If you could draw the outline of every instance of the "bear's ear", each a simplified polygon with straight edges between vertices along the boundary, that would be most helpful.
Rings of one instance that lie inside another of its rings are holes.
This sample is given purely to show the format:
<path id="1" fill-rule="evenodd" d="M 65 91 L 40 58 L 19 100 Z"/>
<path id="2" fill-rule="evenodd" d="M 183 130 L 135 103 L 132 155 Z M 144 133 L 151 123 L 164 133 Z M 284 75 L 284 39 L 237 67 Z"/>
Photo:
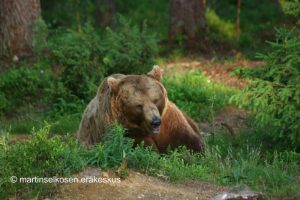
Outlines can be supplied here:
<path id="1" fill-rule="evenodd" d="M 107 80 L 108 85 L 111 90 L 111 91 L 116 92 L 117 90 L 117 88 L 120 82 L 120 79 L 116 79 L 112 77 L 108 77 Z"/>
<path id="2" fill-rule="evenodd" d="M 154 65 L 152 70 L 146 74 L 149 76 L 150 76 L 160 82 L 161 82 L 163 74 L 163 69 L 161 69 L 158 65 Z"/>

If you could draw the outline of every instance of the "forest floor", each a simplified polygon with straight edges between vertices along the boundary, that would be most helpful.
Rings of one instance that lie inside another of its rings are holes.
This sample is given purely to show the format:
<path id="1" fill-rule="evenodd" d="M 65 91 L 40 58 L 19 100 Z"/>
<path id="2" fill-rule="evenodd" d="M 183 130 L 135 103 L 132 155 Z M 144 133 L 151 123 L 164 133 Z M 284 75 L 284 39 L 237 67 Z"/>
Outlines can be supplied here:
<path id="1" fill-rule="evenodd" d="M 243 59 L 232 61 L 216 62 L 212 60 L 202 58 L 194 60 L 188 59 L 183 59 L 179 61 L 168 61 L 160 67 L 164 67 L 167 69 L 167 73 L 178 72 L 185 72 L 198 69 L 202 70 L 207 78 L 218 83 L 220 83 L 230 87 L 237 88 L 242 88 L 249 84 L 249 81 L 241 79 L 239 77 L 231 75 L 232 71 L 237 68 L 252 68 L 259 67 L 263 64 L 261 61 L 255 61 Z"/>

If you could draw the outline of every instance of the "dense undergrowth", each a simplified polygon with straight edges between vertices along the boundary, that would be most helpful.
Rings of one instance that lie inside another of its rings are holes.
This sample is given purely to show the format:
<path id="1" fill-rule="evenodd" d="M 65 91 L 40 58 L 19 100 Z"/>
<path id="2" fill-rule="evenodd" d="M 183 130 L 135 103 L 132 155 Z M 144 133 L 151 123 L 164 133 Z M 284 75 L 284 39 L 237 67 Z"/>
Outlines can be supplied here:
<path id="1" fill-rule="evenodd" d="M 117 170 L 125 159 L 128 163 L 128 167 L 136 169 L 151 175 L 157 176 L 170 181 L 199 180 L 206 180 L 215 183 L 226 185 L 247 184 L 252 188 L 264 192 L 271 198 L 276 196 L 285 195 L 299 197 L 299 193 L 300 186 L 298 178 L 299 178 L 300 154 L 292 151 L 278 152 L 274 152 L 270 155 L 263 152 L 258 144 L 254 146 L 246 142 L 242 145 L 234 146 L 234 141 L 219 137 L 217 142 L 212 142 L 211 138 L 207 138 L 209 146 L 204 155 L 192 153 L 184 148 L 179 148 L 164 155 L 160 155 L 150 149 L 139 146 L 135 148 L 131 148 L 133 141 L 123 136 L 125 131 L 121 126 L 116 124 L 113 129 L 106 133 L 103 138 L 104 142 L 95 146 L 88 150 L 79 146 L 73 137 L 68 136 L 58 136 L 49 134 L 49 125 L 39 130 L 33 130 L 31 140 L 26 142 L 18 142 L 12 145 L 5 137 L 1 138 L 0 164 L 1 168 L 0 173 L 1 177 L 0 182 L 1 189 L 0 198 L 4 199 L 11 195 L 21 198 L 40 198 L 44 196 L 50 196 L 55 193 L 55 189 L 59 185 L 51 184 L 35 183 L 27 184 L 10 182 L 10 176 L 25 177 L 67 177 L 71 174 L 80 170 L 87 165 L 92 165 L 103 169 L 112 168 Z M 126 174 L 126 168 L 123 168 L 123 174 Z"/>

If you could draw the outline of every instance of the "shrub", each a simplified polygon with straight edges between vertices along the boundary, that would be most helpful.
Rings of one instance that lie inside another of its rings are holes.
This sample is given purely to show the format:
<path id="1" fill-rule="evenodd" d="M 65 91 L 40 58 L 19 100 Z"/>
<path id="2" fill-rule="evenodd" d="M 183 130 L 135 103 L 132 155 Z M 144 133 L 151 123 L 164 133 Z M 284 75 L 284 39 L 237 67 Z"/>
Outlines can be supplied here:
<path id="1" fill-rule="evenodd" d="M 107 30 L 106 40 L 104 44 L 103 56 L 104 55 L 103 61 L 105 68 L 107 74 L 119 73 L 123 73 L 127 74 L 134 73 L 140 74 L 149 71 L 152 67 L 154 63 L 154 59 L 157 54 L 157 46 L 155 36 L 148 34 L 147 29 L 146 23 L 143 24 L 141 32 L 137 26 L 131 26 L 130 21 L 126 21 L 124 17 L 120 17 L 119 20 L 120 25 L 118 31 L 112 31 L 109 27 Z"/>
<path id="2" fill-rule="evenodd" d="M 294 146 L 299 148 L 300 137 L 299 133 L 300 129 L 300 114 L 299 110 L 300 106 L 300 82 L 299 84 L 300 76 L 300 40 L 298 36 L 293 34 L 293 31 L 289 31 L 282 29 L 277 29 L 277 40 L 274 42 L 268 42 L 273 50 L 266 54 L 258 54 L 258 57 L 262 59 L 267 65 L 256 72 L 247 74 L 254 76 L 255 80 L 239 94 L 233 96 L 231 100 L 235 102 L 239 105 L 253 110 L 255 114 L 256 124 L 260 126 L 274 127 L 265 134 L 271 134 L 275 140 L 280 140 L 288 143 L 292 142 Z"/>
<path id="3" fill-rule="evenodd" d="M 101 66 L 101 51 L 100 40 L 95 31 L 91 27 L 87 26 L 83 32 L 68 31 L 58 34 L 50 40 L 49 44 L 51 52 L 50 58 L 53 62 L 52 66 L 58 68 L 59 71 L 51 90 L 56 103 L 57 103 L 58 98 L 62 98 L 68 102 L 78 99 L 85 100 L 85 101 L 90 100 L 95 93 L 99 84 L 99 82 L 103 75 L 103 69 Z"/>
<path id="4" fill-rule="evenodd" d="M 59 136 L 49 137 L 49 126 L 47 125 L 36 132 L 33 128 L 32 137 L 30 141 L 23 143 L 17 143 L 13 145 L 8 145 L 6 141 L 2 139 L 0 143 L 0 181 L 1 191 L 0 195 L 1 199 L 6 199 L 8 195 L 15 194 L 17 197 L 27 199 L 34 197 L 36 198 L 54 189 L 55 184 L 31 183 L 32 184 L 17 183 L 11 183 L 9 178 L 12 176 L 21 177 L 45 177 L 64 176 L 68 175 L 72 172 L 78 171 L 84 167 L 84 161 L 81 155 L 81 148 L 77 146 L 76 142 L 68 136 L 64 142 Z M 20 191 L 24 191 L 21 194 Z"/>
<path id="5" fill-rule="evenodd" d="M 43 95 L 45 95 L 45 90 L 49 87 L 50 83 L 50 77 L 48 72 L 43 67 L 36 65 L 31 67 L 25 66 L 16 67 L 12 67 L 0 74 L 0 112 L 9 112 L 16 111 L 19 106 L 31 104 L 39 100 L 37 98 L 43 99 Z"/>

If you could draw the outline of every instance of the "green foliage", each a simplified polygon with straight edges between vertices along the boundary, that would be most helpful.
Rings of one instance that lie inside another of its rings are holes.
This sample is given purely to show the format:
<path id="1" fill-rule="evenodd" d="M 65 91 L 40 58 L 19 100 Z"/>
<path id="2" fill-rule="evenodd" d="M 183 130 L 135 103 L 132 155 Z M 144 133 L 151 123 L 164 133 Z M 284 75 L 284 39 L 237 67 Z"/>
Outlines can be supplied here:
<path id="1" fill-rule="evenodd" d="M 300 86 L 299 82 L 300 78 L 300 40 L 298 36 L 294 35 L 292 31 L 287 31 L 283 29 L 277 29 L 277 42 L 268 42 L 273 50 L 266 54 L 258 54 L 258 57 L 262 59 L 266 63 L 265 67 L 252 74 L 256 79 L 246 88 L 240 93 L 232 97 L 232 101 L 236 102 L 238 105 L 252 109 L 256 116 L 257 125 L 274 127 L 273 131 L 268 131 L 267 133 L 272 135 L 275 140 L 290 141 L 295 147 L 299 148 L 300 134 L 299 136 L 300 126 L 300 100 Z"/>
<path id="2" fill-rule="evenodd" d="M 86 157 L 88 158 L 87 163 L 93 165 L 106 169 L 109 167 L 113 167 L 120 166 L 120 165 L 124 159 L 126 159 L 131 152 L 132 150 L 133 140 L 128 138 L 124 137 L 125 130 L 118 124 L 115 124 L 112 129 L 111 129 L 104 134 L 102 139 L 103 143 L 95 145 L 94 147 L 87 152 Z"/>
<path id="3" fill-rule="evenodd" d="M 34 39 L 33 43 L 35 53 L 41 53 L 47 48 L 47 44 L 48 28 L 44 21 L 41 19 L 39 19 L 35 21 L 34 26 Z"/>
<path id="4" fill-rule="evenodd" d="M 193 118 L 197 120 L 206 120 L 210 118 L 214 113 L 219 111 L 224 105 L 228 104 L 229 97 L 234 93 L 234 90 L 224 86 L 212 82 L 203 75 L 202 72 L 197 70 L 198 71 L 191 71 L 186 73 L 178 74 L 173 75 L 164 79 L 164 84 L 168 92 L 168 98 L 172 101 Z"/>
<path id="5" fill-rule="evenodd" d="M 292 151 L 288 151 L 280 153 L 272 153 L 264 157 L 260 149 L 238 141 L 240 146 L 235 148 L 230 140 L 224 141 L 221 135 L 213 139 L 208 139 L 214 142 L 209 146 L 204 155 L 196 154 L 192 154 L 185 148 L 179 148 L 164 155 L 159 155 L 147 148 L 143 148 L 139 146 L 129 155 L 129 166 L 170 181 L 197 180 L 205 180 L 224 185 L 230 185 L 245 184 L 256 190 L 265 192 L 269 198 L 273 196 L 288 195 L 296 195 L 296 191 L 300 189 L 300 185 L 296 178 L 299 174 L 299 162 L 300 154 Z M 258 144 L 256 140 L 254 144 Z"/>
<path id="6" fill-rule="evenodd" d="M 80 112 L 78 107 L 77 110 L 77 111 L 72 114 L 59 114 L 59 112 L 55 111 L 54 114 L 55 114 L 54 117 L 46 117 L 46 119 L 51 125 L 50 133 L 58 134 L 75 133 L 78 129 L 78 127 L 80 123 L 82 115 L 83 110 L 84 112 L 84 107 L 81 107 L 81 108 Z"/>
<path id="7" fill-rule="evenodd" d="M 19 106 L 27 105 L 36 102 L 38 98 L 44 98 L 41 96 L 45 94 L 45 90 L 50 84 L 50 80 L 49 73 L 43 67 L 38 65 L 35 65 L 31 67 L 24 66 L 18 67 L 12 67 L 5 71 L 0 74 L 0 112 L 9 112 L 16 111 Z"/>
<path id="8" fill-rule="evenodd" d="M 234 69 L 230 72 L 230 75 L 234 76 L 238 76 L 240 78 L 246 79 L 250 79 L 256 76 L 259 76 L 261 73 L 263 69 L 259 68 L 261 67 L 253 68 L 248 68 L 238 67 Z"/>
<path id="9" fill-rule="evenodd" d="M 262 155 L 261 149 L 247 143 L 239 143 L 238 148 L 232 139 L 227 140 L 222 136 L 216 137 L 212 139 L 208 138 L 209 145 L 204 155 L 192 153 L 183 147 L 170 151 L 168 154 L 160 155 L 149 148 L 142 147 L 143 143 L 132 150 L 133 140 L 123 136 L 125 131 L 120 125 L 115 124 L 113 128 L 104 135 L 103 143 L 95 145 L 90 149 L 86 150 L 77 145 L 73 138 L 68 137 L 64 138 L 56 136 L 49 138 L 49 126 L 33 132 L 32 140 L 24 143 L 9 144 L 6 137 L 0 140 L 0 186 L 4 189 L 0 197 L 5 198 L 14 193 L 18 197 L 28 198 L 38 194 L 39 197 L 56 188 L 53 184 L 11 184 L 9 178 L 13 175 L 19 177 L 29 177 L 36 176 L 41 177 L 66 176 L 81 169 L 85 164 L 94 165 L 106 169 L 109 167 L 119 167 L 124 160 L 128 160 L 128 166 L 170 181 L 180 181 L 189 179 L 198 180 L 196 179 L 205 180 L 225 185 L 247 184 L 254 189 L 267 193 L 267 195 L 289 195 L 300 189 L 299 183 L 295 177 L 299 176 L 299 162 L 300 154 L 292 151 L 287 151 L 280 153 L 274 152 Z M 256 141 L 254 144 L 258 145 Z"/>
<path id="10" fill-rule="evenodd" d="M 269 195 L 275 195 L 290 194 L 300 188 L 300 186 L 294 178 L 298 175 L 300 154 L 289 150 L 278 154 L 277 152 L 263 156 L 256 140 L 254 144 L 259 147 L 251 146 L 247 142 L 243 143 L 239 142 L 240 147 L 235 147 L 233 142 L 222 137 L 218 137 L 214 139 L 209 138 L 210 146 L 207 150 L 204 155 L 197 154 L 193 154 L 183 147 L 174 150 L 164 155 L 160 155 L 149 148 L 142 147 L 143 144 L 139 145 L 134 149 L 130 149 L 132 142 L 130 139 L 124 138 L 124 131 L 118 124 L 107 135 L 110 139 L 105 141 L 103 144 L 94 146 L 85 156 L 90 164 L 106 168 L 120 166 L 123 159 L 128 159 L 128 166 L 170 181 L 180 181 L 193 179 L 194 180 L 198 179 L 212 181 L 221 184 L 227 185 L 246 184 L 254 189 L 265 192 Z"/>
<path id="11" fill-rule="evenodd" d="M 225 1 L 211 0 L 207 2 L 207 11 L 206 15 L 208 28 L 211 30 L 208 36 L 214 43 L 215 48 L 233 47 L 243 51 L 253 58 L 257 48 L 261 50 L 269 50 L 265 44 L 265 40 L 274 36 L 273 28 L 276 24 L 284 22 L 289 23 L 290 19 L 283 14 L 280 6 L 271 1 L 261 1 L 257 0 L 245 1 L 241 1 L 240 20 L 240 33 L 239 38 L 236 32 L 237 8 L 237 1 Z M 221 41 L 223 44 L 219 45 Z"/>
<path id="12" fill-rule="evenodd" d="M 236 29 L 234 23 L 233 23 L 229 21 L 225 21 L 217 15 L 215 11 L 211 9 L 207 9 L 206 14 L 207 23 L 210 28 L 212 31 L 212 33 L 215 33 L 220 35 L 219 38 L 223 38 L 222 37 L 229 40 L 234 40 L 236 37 Z"/>
<path id="13" fill-rule="evenodd" d="M 155 62 L 154 58 L 157 54 L 157 48 L 156 41 L 155 37 L 147 32 L 147 26 L 145 22 L 143 24 L 141 32 L 137 26 L 132 26 L 130 22 L 123 17 L 119 18 L 120 25 L 118 31 L 113 31 L 109 28 L 107 28 L 106 39 L 104 44 L 104 48 L 103 55 L 104 55 L 103 62 L 106 70 L 106 74 L 121 73 L 128 74 L 132 73 L 139 74 L 149 71 L 152 67 Z"/>
<path id="14" fill-rule="evenodd" d="M 281 5 L 284 12 L 285 13 L 289 15 L 291 15 L 295 16 L 295 17 L 300 15 L 300 1 L 298 0 L 290 0 L 292 1 L 286 0 L 280 0 L 279 2 Z"/>
<path id="15" fill-rule="evenodd" d="M 52 97 L 57 100 L 61 98 L 69 102 L 78 99 L 84 100 L 86 101 L 91 99 L 95 94 L 100 80 L 103 76 L 103 69 L 100 64 L 102 59 L 101 52 L 100 40 L 97 34 L 91 27 L 87 26 L 83 32 L 68 31 L 59 34 L 50 41 L 49 44 L 51 52 L 50 58 L 53 62 L 52 66 L 59 69 L 59 71 L 55 81 L 52 86 L 51 93 L 52 91 Z"/>
<path id="16" fill-rule="evenodd" d="M 70 28 L 78 30 L 80 27 L 85 25 L 85 23 L 94 23 L 94 1 L 90 0 L 66 0 L 62 1 L 58 0 L 49 1 L 45 0 L 41 0 L 42 16 L 50 26 L 55 28 L 59 27 L 63 27 Z"/>
<path id="17" fill-rule="evenodd" d="M 153 0 L 143 0 L 127 1 L 117 0 L 116 3 L 118 12 L 123 16 L 131 20 L 133 24 L 143 24 L 146 19 L 147 23 L 149 32 L 156 35 L 162 40 L 166 39 L 168 34 L 169 7 L 169 0 L 151 1 Z"/>
<path id="18" fill-rule="evenodd" d="M 43 121 L 47 121 L 51 126 L 50 131 L 51 134 L 58 134 L 64 135 L 67 133 L 73 133 L 77 131 L 80 122 L 83 109 L 80 112 L 72 114 L 64 114 L 56 113 L 58 112 L 56 110 L 49 112 L 45 113 L 47 114 L 40 113 L 40 112 L 34 115 L 35 114 L 28 114 L 27 116 L 21 117 L 17 120 L 15 119 L 11 121 L 7 121 L 3 120 L 0 125 L 0 133 L 2 129 L 3 130 L 7 131 L 12 134 L 30 134 L 32 127 L 38 128 L 42 128 L 44 124 Z M 53 113 L 53 116 L 49 115 Z"/>
<path id="19" fill-rule="evenodd" d="M 55 185 L 51 184 L 36 183 L 26 184 L 18 182 L 14 184 L 10 182 L 10 176 L 23 177 L 44 177 L 65 176 L 82 169 L 85 163 L 81 156 L 81 148 L 79 148 L 74 140 L 69 136 L 65 137 L 65 141 L 61 138 L 57 136 L 49 137 L 49 130 L 50 128 L 47 124 L 45 127 L 37 131 L 33 129 L 31 141 L 10 145 L 3 137 L 0 143 L 0 183 L 1 191 L 0 195 L 1 199 L 6 199 L 10 195 L 14 194 L 22 198 L 26 199 L 34 197 L 38 198 L 40 194 L 44 194 L 54 189 Z M 24 191 L 21 194 L 20 191 Z"/>

